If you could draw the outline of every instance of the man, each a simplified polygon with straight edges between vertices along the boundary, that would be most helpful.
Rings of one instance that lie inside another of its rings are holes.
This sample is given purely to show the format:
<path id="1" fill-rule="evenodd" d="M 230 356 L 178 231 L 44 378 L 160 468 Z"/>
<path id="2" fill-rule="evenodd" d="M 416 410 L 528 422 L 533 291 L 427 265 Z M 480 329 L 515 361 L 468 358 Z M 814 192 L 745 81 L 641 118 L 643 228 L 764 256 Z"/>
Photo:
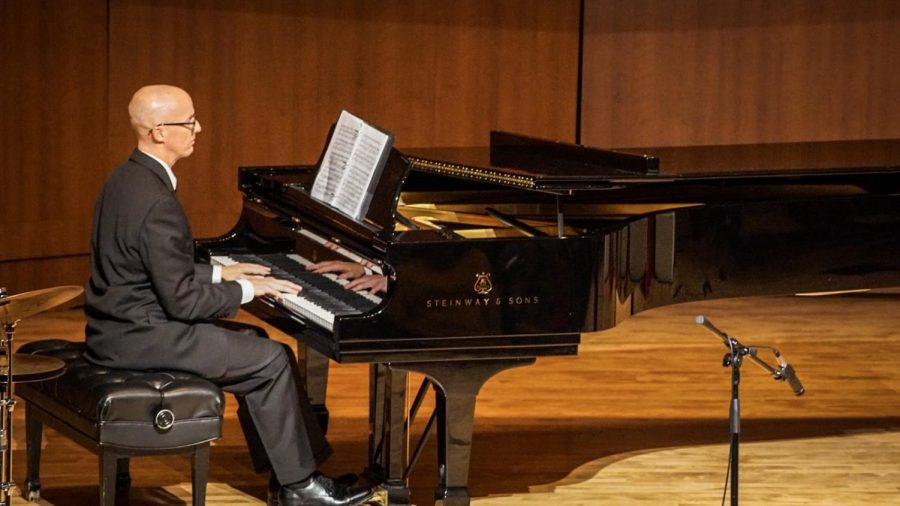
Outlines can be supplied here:
<path id="1" fill-rule="evenodd" d="M 297 383 L 294 358 L 288 347 L 214 320 L 235 314 L 240 305 L 257 297 L 299 292 L 301 288 L 291 282 L 270 277 L 268 268 L 251 264 L 238 264 L 219 268 L 193 262 L 193 240 L 188 222 L 175 194 L 177 180 L 172 170 L 177 161 L 191 155 L 197 134 L 202 130 L 189 95 L 178 87 L 152 84 L 136 91 L 128 109 L 138 148 L 109 177 L 96 204 L 91 245 L 91 276 L 85 291 L 87 358 L 95 363 L 111 367 L 146 369 L 179 369 L 206 377 L 239 398 L 242 425 L 253 456 L 258 456 L 260 445 L 266 461 L 256 461 L 257 469 L 272 467 L 269 504 L 284 506 L 353 506 L 365 503 L 373 490 L 338 485 L 315 470 L 331 451 L 313 415 L 304 390 Z"/>

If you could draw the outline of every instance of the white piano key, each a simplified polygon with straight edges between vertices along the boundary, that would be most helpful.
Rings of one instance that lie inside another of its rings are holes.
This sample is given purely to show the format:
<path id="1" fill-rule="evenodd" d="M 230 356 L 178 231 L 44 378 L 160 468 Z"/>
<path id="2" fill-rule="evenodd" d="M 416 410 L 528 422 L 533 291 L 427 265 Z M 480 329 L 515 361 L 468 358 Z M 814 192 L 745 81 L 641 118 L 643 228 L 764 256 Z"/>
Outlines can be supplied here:
<path id="1" fill-rule="evenodd" d="M 228 256 L 210 256 L 210 263 L 213 265 L 218 265 L 225 266 L 239 263 L 237 261 Z"/>
<path id="2" fill-rule="evenodd" d="M 333 331 L 334 318 L 334 314 L 302 296 L 302 291 L 300 295 L 284 294 L 278 300 L 286 307 L 299 314 L 315 321 L 330 331 Z"/>

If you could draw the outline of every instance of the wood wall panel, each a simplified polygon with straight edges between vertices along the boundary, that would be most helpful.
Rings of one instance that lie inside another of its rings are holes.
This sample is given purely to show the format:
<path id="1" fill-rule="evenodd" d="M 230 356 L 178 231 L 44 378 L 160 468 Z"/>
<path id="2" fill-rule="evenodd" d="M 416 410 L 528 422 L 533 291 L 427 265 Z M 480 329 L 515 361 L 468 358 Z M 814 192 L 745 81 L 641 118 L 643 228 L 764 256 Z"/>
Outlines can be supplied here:
<path id="1" fill-rule="evenodd" d="M 197 236 L 221 235 L 236 221 L 241 204 L 236 187 L 236 169 L 239 165 L 312 163 L 318 158 L 328 128 L 344 107 L 394 132 L 399 146 L 468 145 L 485 144 L 489 129 L 500 128 L 565 140 L 574 139 L 577 79 L 578 1 L 505 0 L 452 2 L 265 0 L 258 1 L 92 0 L 22 2 L 0 1 L 0 60 L 4 66 L 0 95 L 0 177 L 5 189 L 0 217 L 0 285 L 15 282 L 15 292 L 57 284 L 80 284 L 87 278 L 86 262 L 92 207 L 100 186 L 115 164 L 127 157 L 133 145 L 127 122 L 126 106 L 134 90 L 145 83 L 168 82 L 190 90 L 203 126 L 194 156 L 177 164 L 180 194 Z"/>
<path id="2" fill-rule="evenodd" d="M 106 60 L 107 22 L 105 2 L 90 0 L 23 2 L 3 0 L 0 4 L 0 177 L 3 191 L 0 201 L 0 285 L 5 286 L 13 293 L 59 284 L 82 284 L 87 276 L 83 254 L 87 251 L 93 201 L 106 174 L 107 116 Z"/>
<path id="3" fill-rule="evenodd" d="M 96 193 L 104 174 L 106 141 L 106 9 L 103 3 L 90 0 L 61 1 L 21 2 L 3 1 L 0 5 L 0 59 L 3 76 L 0 82 L 0 180 L 3 184 L 2 207 L 0 214 L 0 261 L 21 258 L 65 255 L 87 250 L 92 200 L 84 198 L 83 193 Z"/>
<path id="4" fill-rule="evenodd" d="M 52 258 L 31 259 L 0 262 L 0 287 L 6 288 L 9 295 L 17 294 L 36 289 L 65 285 L 73 285 L 82 286 L 87 281 L 89 270 L 89 255 L 83 254 Z M 79 296 L 78 301 L 83 299 Z"/>
<path id="5" fill-rule="evenodd" d="M 132 148 L 124 110 L 134 89 L 149 82 L 172 82 L 192 92 L 204 129 L 193 157 L 178 164 L 181 195 L 198 237 L 222 234 L 236 219 L 241 204 L 234 180 L 238 165 L 311 163 L 318 157 L 327 128 L 344 107 L 396 133 L 398 147 L 484 144 L 488 130 L 498 128 L 561 140 L 575 140 L 579 0 L 548 2 L 536 0 L 459 1 L 345 0 L 330 2 L 300 1 L 50 0 L 41 2 L 0 2 L 0 55 L 4 71 L 0 87 L 0 180 L 5 185 L 0 216 L 0 270 L 22 269 L 35 275 L 31 288 L 45 286 L 62 274 L 28 267 L 15 259 L 59 259 L 86 254 L 92 204 L 105 176 Z M 900 3 L 886 0 L 850 2 L 801 0 L 742 2 L 735 0 L 654 1 L 585 0 L 585 44 L 581 141 L 596 146 L 713 144 L 900 137 L 900 102 L 894 97 L 900 86 Z M 70 282 L 81 282 L 87 273 L 73 260 L 64 262 Z"/>
<path id="6" fill-rule="evenodd" d="M 837 0 L 705 0 L 660 2 L 652 0 L 586 0 L 582 140 L 585 144 L 606 147 L 690 145 L 889 138 L 900 137 L 900 17 L 900 2 L 889 0 L 864 0 L 852 2 Z"/>
<path id="7" fill-rule="evenodd" d="M 397 146 L 486 145 L 489 129 L 499 128 L 559 139 L 574 140 L 577 84 L 578 2 L 504 1 L 493 2 L 385 1 L 346 0 L 331 2 L 281 0 L 193 2 L 130 0 L 110 4 L 110 151 L 115 159 L 125 158 L 132 144 L 123 112 L 131 94 L 139 85 L 165 81 L 189 89 L 203 127 L 193 157 L 176 165 L 180 195 L 198 237 L 222 234 L 237 220 L 241 203 L 236 187 L 236 168 L 241 165 L 314 163 L 319 156 L 329 127 L 345 108 L 395 133 Z"/>

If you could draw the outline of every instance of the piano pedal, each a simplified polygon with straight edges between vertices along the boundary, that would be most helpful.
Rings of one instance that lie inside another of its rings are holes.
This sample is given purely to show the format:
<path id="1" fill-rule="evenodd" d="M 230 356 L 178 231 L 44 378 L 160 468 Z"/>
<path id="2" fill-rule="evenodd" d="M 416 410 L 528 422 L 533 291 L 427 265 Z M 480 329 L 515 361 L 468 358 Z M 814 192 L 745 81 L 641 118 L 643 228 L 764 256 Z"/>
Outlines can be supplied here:
<path id="1" fill-rule="evenodd" d="M 389 506 L 388 489 L 378 487 L 375 491 L 372 497 L 367 500 L 364 504 L 369 506 L 373 506 L 377 505 L 382 506 Z"/>

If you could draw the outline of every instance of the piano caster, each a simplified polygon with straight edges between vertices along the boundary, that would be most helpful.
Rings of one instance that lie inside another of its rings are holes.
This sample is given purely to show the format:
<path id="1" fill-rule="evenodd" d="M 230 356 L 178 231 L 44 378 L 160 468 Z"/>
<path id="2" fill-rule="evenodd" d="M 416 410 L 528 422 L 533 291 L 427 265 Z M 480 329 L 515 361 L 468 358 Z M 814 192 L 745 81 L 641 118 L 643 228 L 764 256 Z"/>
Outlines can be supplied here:
<path id="1" fill-rule="evenodd" d="M 381 506 L 389 506 L 388 490 L 384 488 L 378 487 L 375 491 L 372 497 L 368 499 L 365 503 L 365 505 L 372 506 L 378 505 Z"/>

